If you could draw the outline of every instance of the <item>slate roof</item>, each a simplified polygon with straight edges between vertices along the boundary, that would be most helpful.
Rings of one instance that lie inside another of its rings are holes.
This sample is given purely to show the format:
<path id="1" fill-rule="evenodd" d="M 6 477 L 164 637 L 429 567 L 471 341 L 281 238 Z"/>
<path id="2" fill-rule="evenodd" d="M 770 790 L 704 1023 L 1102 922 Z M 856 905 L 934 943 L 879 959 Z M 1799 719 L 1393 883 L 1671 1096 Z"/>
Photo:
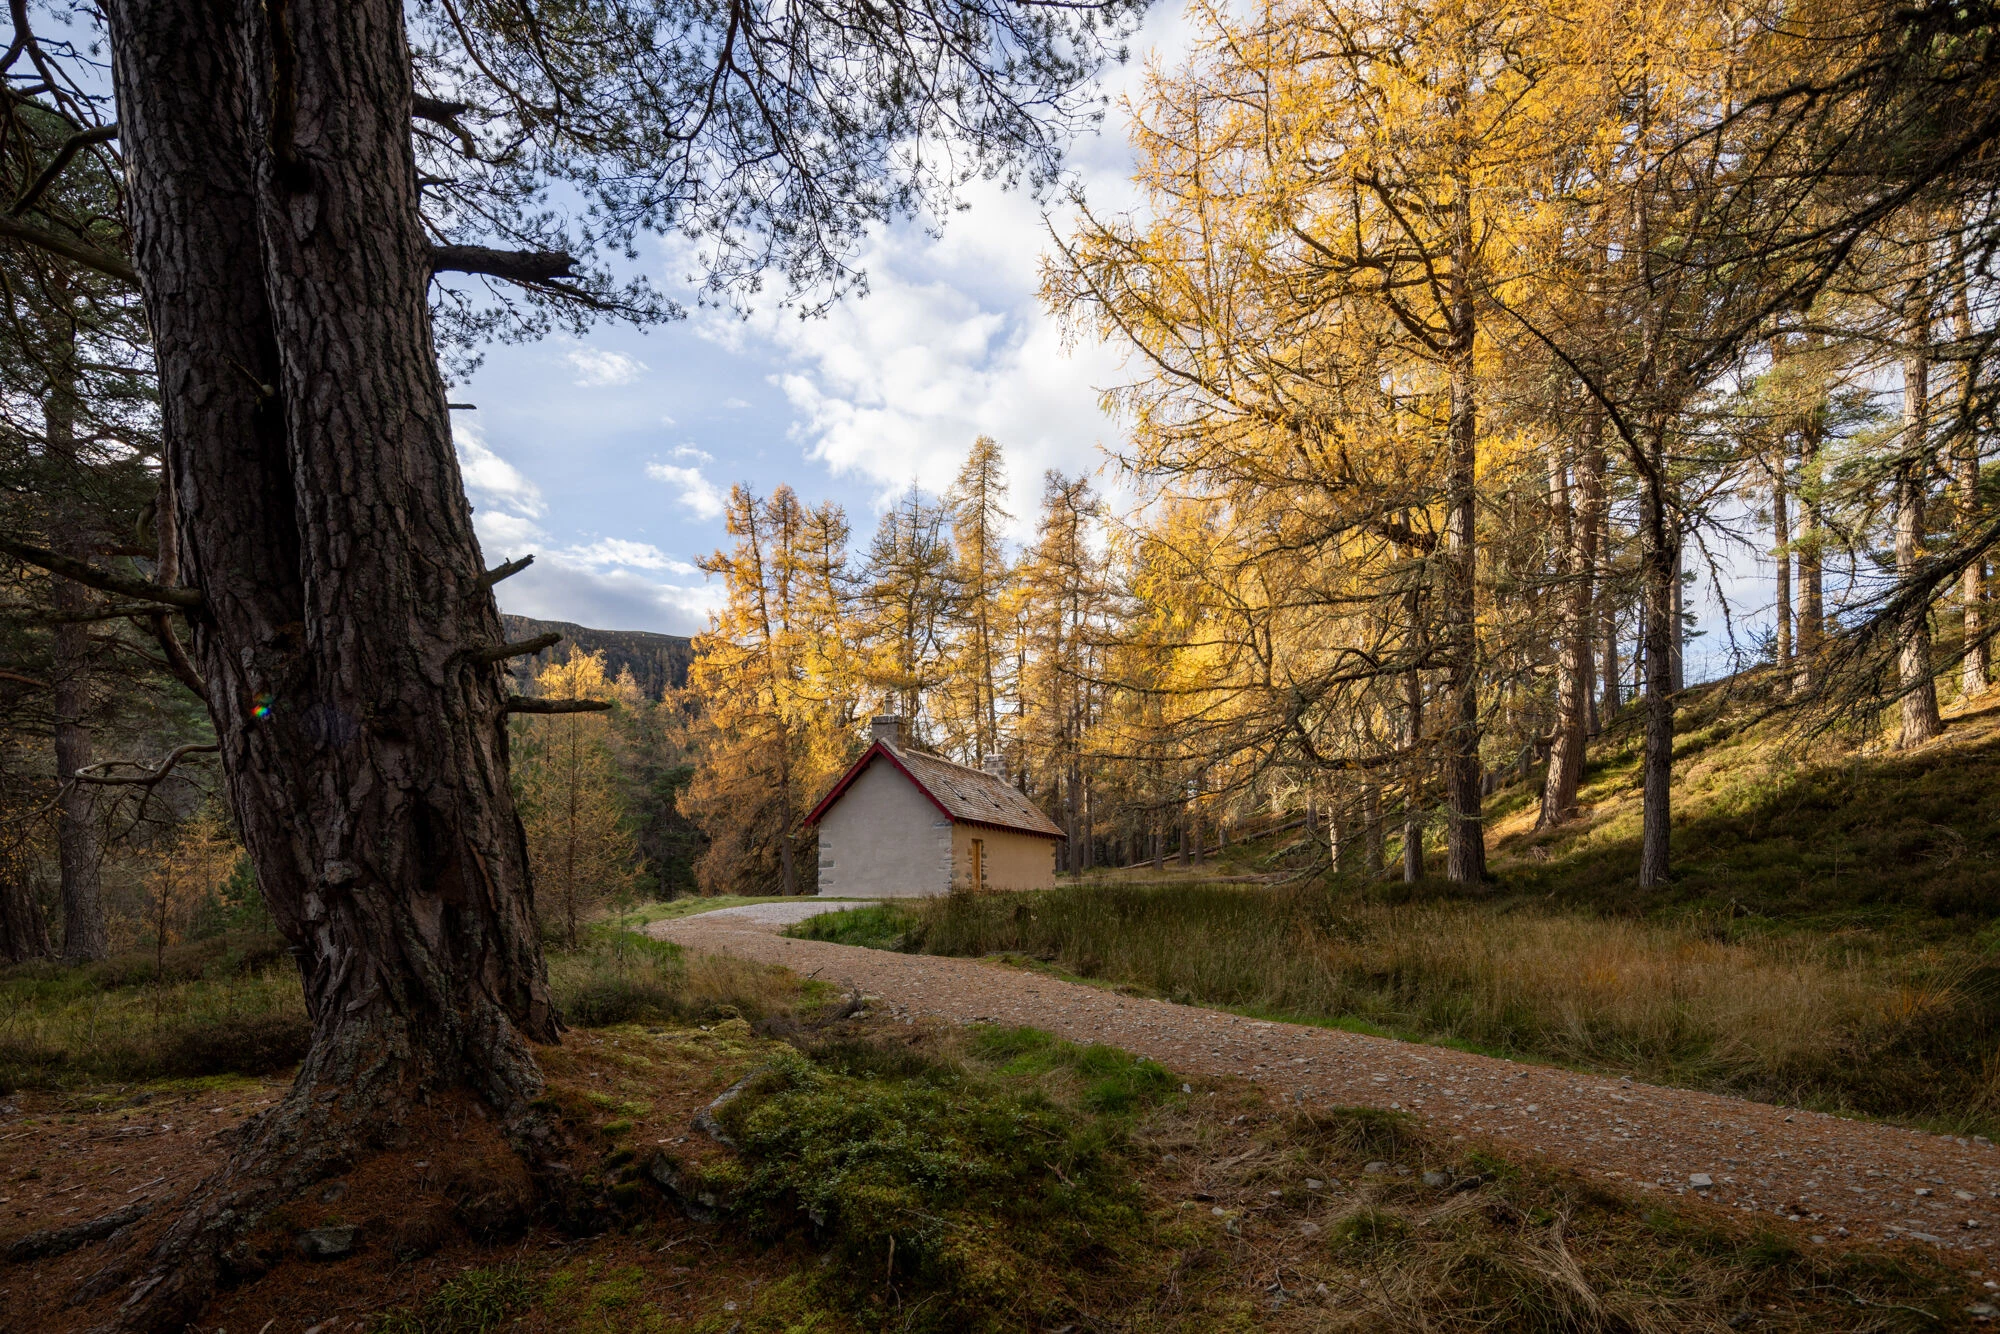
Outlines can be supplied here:
<path id="1" fill-rule="evenodd" d="M 856 761 L 806 818 L 806 825 L 816 824 L 838 798 L 878 755 L 894 765 L 955 823 L 975 824 L 1053 838 L 1066 838 L 1064 832 L 1017 790 L 996 776 L 925 753 L 890 747 L 878 741 Z"/>

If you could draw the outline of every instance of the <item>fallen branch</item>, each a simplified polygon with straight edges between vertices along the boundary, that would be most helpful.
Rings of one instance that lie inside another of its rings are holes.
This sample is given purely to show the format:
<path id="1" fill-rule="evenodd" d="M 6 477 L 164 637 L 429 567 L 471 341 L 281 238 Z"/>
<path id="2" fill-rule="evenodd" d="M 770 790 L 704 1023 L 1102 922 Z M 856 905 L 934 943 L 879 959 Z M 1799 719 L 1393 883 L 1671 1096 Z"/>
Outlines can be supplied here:
<path id="1" fill-rule="evenodd" d="M 119 575 L 103 570 L 84 561 L 62 555 L 0 533 L 0 552 L 78 583 L 112 594 L 184 610 L 198 609 L 202 604 L 201 595 L 196 590 L 164 587 L 146 580 Z"/>
<path id="2" fill-rule="evenodd" d="M 139 761 L 120 760 L 106 761 L 77 770 L 72 776 L 72 781 L 108 786 L 140 786 L 151 788 L 162 782 L 186 756 L 199 753 L 217 753 L 221 749 L 219 743 L 189 743 L 176 748 L 152 768 Z M 109 771 L 121 768 L 137 769 L 141 772 L 135 776 L 116 776 Z"/>
<path id="3" fill-rule="evenodd" d="M 23 674 L 0 668 L 0 679 L 10 680 L 31 687 L 41 689 L 52 689 L 49 683 Z"/>
<path id="4" fill-rule="evenodd" d="M 490 665 L 499 663 L 515 657 L 530 656 L 559 643 L 563 636 L 556 632 L 549 632 L 524 640 L 468 649 L 464 651 L 464 656 L 475 663 Z"/>
<path id="5" fill-rule="evenodd" d="M 610 701 L 592 700 L 554 700 L 512 695 L 508 701 L 504 711 L 511 714 L 556 715 L 606 712 L 614 707 Z"/>

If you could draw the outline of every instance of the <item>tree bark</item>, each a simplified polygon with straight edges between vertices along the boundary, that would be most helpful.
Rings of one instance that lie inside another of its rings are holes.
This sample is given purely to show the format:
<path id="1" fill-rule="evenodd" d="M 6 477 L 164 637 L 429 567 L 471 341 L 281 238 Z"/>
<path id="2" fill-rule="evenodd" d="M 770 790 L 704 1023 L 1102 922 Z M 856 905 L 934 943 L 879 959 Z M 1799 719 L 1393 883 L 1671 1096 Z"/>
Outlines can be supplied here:
<path id="1" fill-rule="evenodd" d="M 263 894 L 301 969 L 314 1040 L 290 1094 L 251 1124 L 154 1248 L 123 1313 L 128 1327 L 176 1329 L 206 1302 L 234 1239 L 318 1179 L 342 1169 L 435 1095 L 464 1089 L 497 1110 L 512 1142 L 532 1155 L 553 1133 L 531 1105 L 542 1083 L 528 1044 L 559 1035 L 536 934 L 524 839 L 508 788 L 502 671 L 476 654 L 503 639 L 459 478 L 425 305 L 429 265 L 408 131 L 412 89 L 401 7 L 392 0 L 305 0 L 232 9 L 190 0 L 108 6 L 133 240 L 160 371 L 166 468 L 178 508 L 181 571 L 206 599 L 192 630 L 230 795 Z"/>
<path id="2" fill-rule="evenodd" d="M 1904 360 L 1902 447 L 1895 474 L 1895 557 L 1898 582 L 1907 583 L 1915 573 L 1922 554 L 1925 491 L 1929 469 L 1929 357 L 1924 348 L 1929 336 L 1928 298 L 1924 291 L 1927 278 L 1913 285 L 1911 335 L 1916 350 Z M 1906 613 L 1898 630 L 1900 717 L 1899 748 L 1910 748 L 1932 740 L 1943 731 L 1932 667 L 1928 604 L 1917 604 Z"/>
<path id="3" fill-rule="evenodd" d="M 1403 832 L 1403 878 L 1406 883 L 1418 883 L 1424 875 L 1423 767 L 1418 753 L 1423 731 L 1424 702 L 1420 672 L 1414 665 L 1404 673 L 1405 742 L 1409 752 L 1407 775 L 1405 781 L 1405 810 Z M 1413 637 L 1421 630 L 1417 621 L 1418 595 L 1413 591 L 1407 599 Z"/>
<path id="4" fill-rule="evenodd" d="M 1962 619 L 1961 698 L 1970 700 L 1985 693 L 1991 669 L 1992 649 L 1986 617 L 1985 560 L 1983 556 L 1969 562 L 1959 579 L 1959 597 Z M 1970 531 L 1978 519 L 1980 510 L 1978 491 L 1982 436 L 1972 425 L 1977 408 L 1974 362 L 1961 362 L 1958 373 L 1959 418 L 1955 425 L 1959 445 L 1952 460 L 1961 530 Z M 1953 280 L 1955 333 L 1962 344 L 1969 344 L 1974 336 L 1962 236 L 1956 243 Z"/>
<path id="5" fill-rule="evenodd" d="M 1798 471 L 1797 610 L 1794 688 L 1801 693 L 1809 692 L 1818 685 L 1819 659 L 1824 633 L 1823 566 L 1822 548 L 1823 531 L 1819 482 L 1825 427 L 1825 404 L 1823 398 L 1808 410 L 1801 425 L 1798 452 Z"/>
<path id="6" fill-rule="evenodd" d="M 1472 244 L 1468 186 L 1461 180 L 1453 261 L 1451 318 L 1455 343 L 1449 371 L 1448 465 L 1443 603 L 1450 679 L 1443 782 L 1449 822 L 1447 876 L 1457 884 L 1479 884 L 1486 880 L 1480 753 L 1481 734 L 1478 693 L 1479 655 L 1476 619 L 1476 497 L 1475 482 L 1477 411 L 1474 353 L 1474 319 L 1469 271 Z"/>
<path id="7" fill-rule="evenodd" d="M 1773 551 L 1776 560 L 1774 613 L 1775 625 L 1774 660 L 1781 673 L 1789 666 L 1793 655 L 1792 601 L 1791 592 L 1792 561 L 1790 547 L 1790 523 L 1784 459 L 1782 450 L 1773 471 L 1772 496 Z"/>
<path id="8" fill-rule="evenodd" d="M 1645 670 L 1645 732 L 1642 762 L 1643 780 L 1641 853 L 1638 880 L 1641 889 L 1665 885 L 1670 873 L 1671 792 L 1675 702 L 1672 684 L 1675 596 L 1679 564 L 1679 532 L 1665 493 L 1665 423 L 1653 425 L 1650 443 L 1651 475 L 1642 480 L 1642 565 L 1644 577 L 1642 623 Z"/>
<path id="9" fill-rule="evenodd" d="M 1565 590 L 1564 632 L 1557 668 L 1557 712 L 1537 827 L 1553 827 L 1574 818 L 1589 729 L 1590 671 L 1595 603 L 1596 541 L 1599 517 L 1595 509 L 1602 504 L 1602 417 L 1594 411 L 1587 420 L 1579 448 L 1575 503 L 1562 468 L 1557 468 L 1556 496 L 1564 550 L 1559 567 Z"/>
<path id="10" fill-rule="evenodd" d="M 0 961 L 15 963 L 49 957 L 51 949 L 46 927 L 25 877 L 19 874 L 20 866 L 14 859 L 0 857 Z"/>
<path id="11" fill-rule="evenodd" d="M 52 676 L 53 742 L 56 778 L 60 785 L 57 807 L 57 849 L 63 924 L 63 958 L 71 964 L 99 960 L 109 954 L 109 937 L 101 893 L 101 855 L 92 785 L 72 781 L 76 772 L 92 764 L 92 739 L 86 719 L 94 707 L 91 679 L 92 653 L 87 625 L 79 620 L 59 620 L 53 632 L 54 664 Z M 75 433 L 77 408 L 72 345 L 60 349 L 43 415 L 49 461 L 60 469 L 78 468 Z M 51 549 L 64 556 L 82 560 L 95 556 L 77 518 L 68 514 L 50 535 Z M 54 579 L 51 598 L 57 617 L 75 617 L 87 611 L 93 600 L 83 587 L 67 579 Z"/>
<path id="12" fill-rule="evenodd" d="M 1380 786 L 1372 778 L 1362 781 L 1362 806 L 1364 869 L 1370 876 L 1379 876 L 1384 870 L 1385 845 Z"/>

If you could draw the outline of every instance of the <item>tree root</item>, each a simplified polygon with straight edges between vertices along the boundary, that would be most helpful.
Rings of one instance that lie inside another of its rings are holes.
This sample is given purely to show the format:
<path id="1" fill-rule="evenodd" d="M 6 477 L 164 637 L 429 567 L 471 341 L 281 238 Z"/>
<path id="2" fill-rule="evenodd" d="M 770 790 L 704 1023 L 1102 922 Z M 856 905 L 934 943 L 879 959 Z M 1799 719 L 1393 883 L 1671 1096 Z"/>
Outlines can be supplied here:
<path id="1" fill-rule="evenodd" d="M 466 1181 L 451 1213 L 470 1233 L 490 1235 L 526 1222 L 537 1203 L 560 1201 L 569 1193 L 571 1172 L 556 1156 L 566 1141 L 559 1127 L 533 1104 L 542 1091 L 539 1072 L 525 1047 L 463 1079 L 411 1078 L 408 1053 L 381 1052 L 345 1067 L 349 1080 L 302 1075 L 282 1101 L 245 1125 L 228 1160 L 194 1189 L 154 1245 L 121 1255 L 85 1281 L 71 1301 L 86 1303 L 128 1289 L 114 1316 L 114 1328 L 127 1334 L 177 1334 L 200 1315 L 218 1288 L 259 1277 L 294 1249 L 286 1207 L 331 1178 L 361 1169 L 376 1153 L 424 1153 L 431 1144 L 471 1150 L 478 1142 L 523 1164 L 514 1189 L 495 1189 L 495 1181 Z M 489 1087 L 467 1088 L 472 1078 Z"/>
<path id="2" fill-rule="evenodd" d="M 16 1264 L 65 1254 L 87 1244 L 110 1236 L 147 1215 L 153 1207 L 149 1201 L 127 1205 L 98 1218 L 60 1228 L 47 1229 L 31 1233 L 12 1242 L 0 1256 L 0 1261 Z"/>

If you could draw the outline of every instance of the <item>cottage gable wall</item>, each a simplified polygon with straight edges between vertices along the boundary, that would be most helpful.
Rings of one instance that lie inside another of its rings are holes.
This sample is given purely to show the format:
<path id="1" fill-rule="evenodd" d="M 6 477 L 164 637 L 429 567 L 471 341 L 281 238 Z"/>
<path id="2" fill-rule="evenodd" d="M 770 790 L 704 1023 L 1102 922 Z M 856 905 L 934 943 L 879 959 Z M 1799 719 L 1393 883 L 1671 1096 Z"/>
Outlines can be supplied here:
<path id="1" fill-rule="evenodd" d="M 877 755 L 822 816 L 819 822 L 819 893 L 824 896 L 889 897 L 929 896 L 947 892 L 951 881 L 953 854 L 953 828 L 948 816 L 890 762 Z"/>

